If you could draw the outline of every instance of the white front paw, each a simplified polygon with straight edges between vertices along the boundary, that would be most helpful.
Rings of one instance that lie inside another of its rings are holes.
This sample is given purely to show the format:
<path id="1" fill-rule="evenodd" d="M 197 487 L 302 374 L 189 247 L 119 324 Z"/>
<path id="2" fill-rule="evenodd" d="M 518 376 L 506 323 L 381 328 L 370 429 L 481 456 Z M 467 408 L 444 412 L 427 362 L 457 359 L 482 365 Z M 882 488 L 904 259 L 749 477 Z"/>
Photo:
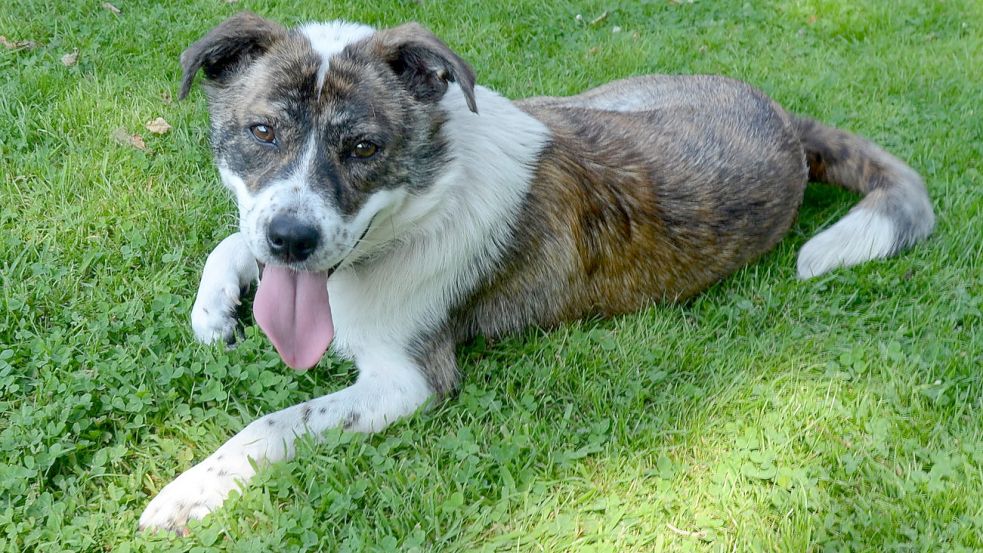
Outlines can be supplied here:
<path id="1" fill-rule="evenodd" d="M 209 459 L 185 472 L 162 489 L 148 505 L 140 517 L 139 530 L 165 530 L 184 536 L 188 535 L 187 521 L 200 519 L 216 509 L 223 503 L 230 491 L 237 488 L 237 479 L 230 471 L 220 468 L 220 464 Z"/>
<path id="2" fill-rule="evenodd" d="M 237 325 L 236 311 L 240 303 L 240 297 L 249 286 L 259 279 L 259 267 L 241 233 L 234 233 L 222 241 L 209 255 L 206 261 L 191 317 L 193 331 L 198 340 L 205 343 L 211 343 L 221 339 L 230 344 L 234 341 Z"/>
<path id="3" fill-rule="evenodd" d="M 211 343 L 221 340 L 228 343 L 234 341 L 237 323 L 236 312 L 237 308 L 240 304 L 241 291 L 237 277 L 229 278 L 222 281 L 215 279 L 209 279 L 206 274 L 202 282 L 192 310 L 191 319 L 193 331 L 197 339 L 203 343 Z"/>

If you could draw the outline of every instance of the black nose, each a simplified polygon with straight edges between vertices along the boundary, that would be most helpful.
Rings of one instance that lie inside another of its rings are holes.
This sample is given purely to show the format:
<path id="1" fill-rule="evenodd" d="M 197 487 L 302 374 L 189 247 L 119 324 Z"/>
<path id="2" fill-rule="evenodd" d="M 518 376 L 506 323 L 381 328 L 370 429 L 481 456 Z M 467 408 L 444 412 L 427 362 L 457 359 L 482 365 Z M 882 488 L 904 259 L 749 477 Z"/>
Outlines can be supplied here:
<path id="1" fill-rule="evenodd" d="M 280 259 L 287 262 L 298 262 L 307 259 L 315 250 L 318 246 L 320 238 L 317 228 L 301 221 L 294 216 L 281 214 L 274 217 L 270 222 L 267 233 L 267 239 L 271 252 Z"/>

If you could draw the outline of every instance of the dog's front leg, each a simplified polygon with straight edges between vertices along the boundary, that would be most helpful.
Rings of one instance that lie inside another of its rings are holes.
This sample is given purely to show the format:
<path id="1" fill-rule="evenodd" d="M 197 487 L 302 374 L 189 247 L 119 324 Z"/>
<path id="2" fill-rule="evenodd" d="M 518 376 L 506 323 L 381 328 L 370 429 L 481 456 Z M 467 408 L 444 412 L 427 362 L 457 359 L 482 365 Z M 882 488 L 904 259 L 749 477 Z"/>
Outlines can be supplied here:
<path id="1" fill-rule="evenodd" d="M 204 460 L 188 470 L 162 489 L 150 503 L 140 517 L 140 529 L 164 529 L 185 534 L 188 519 L 199 519 L 220 506 L 231 491 L 246 483 L 255 473 L 253 466 L 289 459 L 295 454 L 294 442 L 298 436 L 309 434 L 316 438 L 323 430 L 340 427 L 351 431 L 368 432 L 379 431 L 398 419 L 412 413 L 422 406 L 433 393 L 423 373 L 408 354 L 380 349 L 356 358 L 360 373 L 356 383 L 345 389 L 265 416 L 253 422 Z"/>
<path id="2" fill-rule="evenodd" d="M 210 343 L 221 339 L 228 343 L 234 342 L 237 322 L 236 317 L 236 309 L 245 290 L 259 278 L 259 266 L 247 245 L 245 237 L 239 231 L 224 239 L 209 255 L 206 261 L 191 317 L 193 330 L 198 340 L 204 343 Z"/>

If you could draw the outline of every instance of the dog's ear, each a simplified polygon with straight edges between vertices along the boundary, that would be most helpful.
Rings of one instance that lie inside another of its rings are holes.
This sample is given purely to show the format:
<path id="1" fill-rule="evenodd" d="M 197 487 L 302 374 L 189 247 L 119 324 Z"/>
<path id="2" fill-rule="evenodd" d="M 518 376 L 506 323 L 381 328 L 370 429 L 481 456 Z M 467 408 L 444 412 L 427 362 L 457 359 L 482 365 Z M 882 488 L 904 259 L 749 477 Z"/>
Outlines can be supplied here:
<path id="1" fill-rule="evenodd" d="M 417 23 L 410 23 L 395 27 L 378 31 L 369 40 L 368 44 L 373 54 L 386 62 L 402 80 L 405 86 L 417 99 L 427 102 L 435 102 L 444 96 L 450 82 L 457 82 L 464 94 L 468 107 L 472 112 L 477 113 L 474 90 L 475 82 L 475 74 L 469 65 L 431 32 Z"/>
<path id="2" fill-rule="evenodd" d="M 221 83 L 231 75 L 242 69 L 264 52 L 277 40 L 286 34 L 285 27 L 249 12 L 241 12 L 224 21 L 186 49 L 181 55 L 180 60 L 183 70 L 183 76 L 178 99 L 184 99 L 190 90 L 195 76 L 199 69 L 203 70 L 206 78 L 211 81 Z"/>

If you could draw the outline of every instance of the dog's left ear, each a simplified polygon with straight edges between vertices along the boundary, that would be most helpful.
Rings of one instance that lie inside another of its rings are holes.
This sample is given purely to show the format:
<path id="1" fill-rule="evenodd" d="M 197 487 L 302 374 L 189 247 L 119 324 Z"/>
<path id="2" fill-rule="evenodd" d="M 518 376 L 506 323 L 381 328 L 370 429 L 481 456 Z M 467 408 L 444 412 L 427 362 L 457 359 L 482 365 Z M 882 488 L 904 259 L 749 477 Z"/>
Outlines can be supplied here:
<path id="1" fill-rule="evenodd" d="M 405 86 L 418 100 L 426 102 L 435 102 L 444 96 L 450 82 L 457 82 L 464 94 L 468 107 L 472 112 L 477 113 L 474 90 L 475 82 L 475 74 L 468 64 L 430 31 L 416 23 L 410 23 L 378 31 L 367 41 L 372 53 L 386 62 L 403 81 Z"/>

